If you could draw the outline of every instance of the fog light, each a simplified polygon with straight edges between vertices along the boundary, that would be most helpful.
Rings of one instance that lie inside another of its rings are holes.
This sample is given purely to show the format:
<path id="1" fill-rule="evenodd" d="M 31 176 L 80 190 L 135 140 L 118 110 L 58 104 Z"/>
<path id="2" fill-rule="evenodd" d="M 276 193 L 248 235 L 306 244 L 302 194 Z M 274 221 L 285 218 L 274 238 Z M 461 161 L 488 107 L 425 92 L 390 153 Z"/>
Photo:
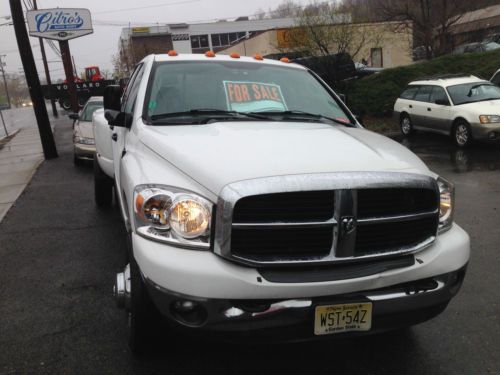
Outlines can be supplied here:
<path id="1" fill-rule="evenodd" d="M 200 326 L 204 324 L 206 320 L 208 315 L 207 311 L 203 305 L 199 302 L 188 300 L 178 300 L 171 303 L 170 307 L 170 311 L 175 320 L 180 323 L 184 325 L 193 327 Z"/>
<path id="2" fill-rule="evenodd" d="M 187 300 L 183 300 L 185 301 L 176 301 L 174 304 L 174 309 L 179 312 L 190 312 L 194 310 L 196 308 L 197 304 L 196 302 Z"/>
<path id="3" fill-rule="evenodd" d="M 490 132 L 488 135 L 490 140 L 493 140 L 497 138 L 497 136 L 496 132 Z"/>

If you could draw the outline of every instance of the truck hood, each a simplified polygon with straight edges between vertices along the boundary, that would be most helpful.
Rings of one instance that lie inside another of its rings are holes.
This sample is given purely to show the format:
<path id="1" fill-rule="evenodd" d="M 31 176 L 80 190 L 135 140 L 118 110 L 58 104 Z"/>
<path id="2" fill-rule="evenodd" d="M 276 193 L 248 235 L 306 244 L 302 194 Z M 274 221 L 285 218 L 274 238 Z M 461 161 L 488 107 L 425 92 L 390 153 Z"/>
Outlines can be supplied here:
<path id="1" fill-rule="evenodd" d="M 500 99 L 496 100 L 492 100 L 473 103 L 463 104 L 456 107 L 458 108 L 464 109 L 470 111 L 479 115 L 500 115 Z"/>
<path id="2" fill-rule="evenodd" d="M 363 129 L 353 128 L 317 123 L 283 122 L 241 122 L 222 122 L 205 125 L 159 126 L 145 126 L 141 132 L 141 141 L 149 148 L 215 194 L 219 193 L 223 186 L 232 182 L 262 177 L 285 175 L 356 171 L 402 171 L 432 175 L 423 162 L 410 151 L 391 139 Z"/>

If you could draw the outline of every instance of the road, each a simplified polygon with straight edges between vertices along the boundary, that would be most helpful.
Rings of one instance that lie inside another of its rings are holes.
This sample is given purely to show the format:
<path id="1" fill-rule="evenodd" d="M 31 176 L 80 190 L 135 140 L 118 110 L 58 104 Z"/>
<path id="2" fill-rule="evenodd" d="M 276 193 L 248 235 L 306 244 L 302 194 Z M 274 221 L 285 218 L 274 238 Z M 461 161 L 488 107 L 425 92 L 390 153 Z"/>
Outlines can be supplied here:
<path id="1" fill-rule="evenodd" d="M 359 339 L 318 343 L 250 346 L 179 340 L 164 331 L 160 348 L 140 361 L 129 355 L 126 343 L 126 315 L 115 307 L 111 291 L 114 275 L 123 268 L 125 243 L 123 226 L 116 210 L 100 211 L 93 204 L 93 177 L 91 168 L 75 168 L 72 163 L 71 126 L 57 127 L 56 135 L 60 158 L 45 162 L 38 171 L 30 185 L 0 225 L 0 369 L 0 373 L 95 374 L 408 374 L 500 374 L 499 274 L 500 212 L 500 146 L 480 145 L 464 152 L 453 149 L 448 139 L 438 136 L 419 135 L 405 144 L 423 158 L 433 170 L 456 183 L 457 191 L 456 221 L 470 233 L 472 242 L 472 257 L 463 288 L 444 313 L 433 320 L 407 330 Z"/>

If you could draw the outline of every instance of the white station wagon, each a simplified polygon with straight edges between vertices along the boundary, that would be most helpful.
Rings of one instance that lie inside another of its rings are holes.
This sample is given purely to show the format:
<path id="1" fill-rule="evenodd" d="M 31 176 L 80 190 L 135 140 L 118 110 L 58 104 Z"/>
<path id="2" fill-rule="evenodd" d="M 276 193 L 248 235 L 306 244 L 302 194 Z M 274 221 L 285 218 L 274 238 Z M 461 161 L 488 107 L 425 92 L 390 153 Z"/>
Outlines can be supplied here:
<path id="1" fill-rule="evenodd" d="M 455 144 L 460 147 L 468 146 L 474 140 L 498 140 L 500 136 L 500 89 L 491 82 L 472 76 L 465 76 L 449 75 L 419 80 L 410 83 L 397 100 L 394 107 L 394 116 L 399 123 L 402 134 L 408 137 L 415 130 L 435 132 L 451 136 Z"/>

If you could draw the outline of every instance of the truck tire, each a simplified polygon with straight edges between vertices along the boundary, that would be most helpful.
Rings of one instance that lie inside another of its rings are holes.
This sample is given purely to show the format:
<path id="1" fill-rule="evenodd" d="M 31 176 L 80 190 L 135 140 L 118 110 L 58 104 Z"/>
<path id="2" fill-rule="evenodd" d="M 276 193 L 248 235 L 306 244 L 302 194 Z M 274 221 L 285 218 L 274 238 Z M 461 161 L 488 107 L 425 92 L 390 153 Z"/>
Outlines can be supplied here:
<path id="1" fill-rule="evenodd" d="M 149 348 L 156 342 L 156 334 L 160 325 L 160 320 L 159 313 L 153 303 L 147 292 L 146 287 L 140 273 L 138 265 L 131 254 L 130 267 L 130 281 L 131 285 L 130 308 L 128 314 L 128 339 L 129 347 L 133 355 L 140 357 L 147 353 Z"/>
<path id="2" fill-rule="evenodd" d="M 71 108 L 71 103 L 69 99 L 69 98 L 67 99 L 62 99 L 60 102 L 61 105 L 64 110 L 69 111 Z"/>
<path id="3" fill-rule="evenodd" d="M 110 207 L 112 203 L 113 197 L 113 187 L 114 183 L 112 179 L 103 172 L 97 160 L 97 156 L 94 156 L 93 167 L 94 165 L 94 192 L 95 202 L 98 207 Z"/>

